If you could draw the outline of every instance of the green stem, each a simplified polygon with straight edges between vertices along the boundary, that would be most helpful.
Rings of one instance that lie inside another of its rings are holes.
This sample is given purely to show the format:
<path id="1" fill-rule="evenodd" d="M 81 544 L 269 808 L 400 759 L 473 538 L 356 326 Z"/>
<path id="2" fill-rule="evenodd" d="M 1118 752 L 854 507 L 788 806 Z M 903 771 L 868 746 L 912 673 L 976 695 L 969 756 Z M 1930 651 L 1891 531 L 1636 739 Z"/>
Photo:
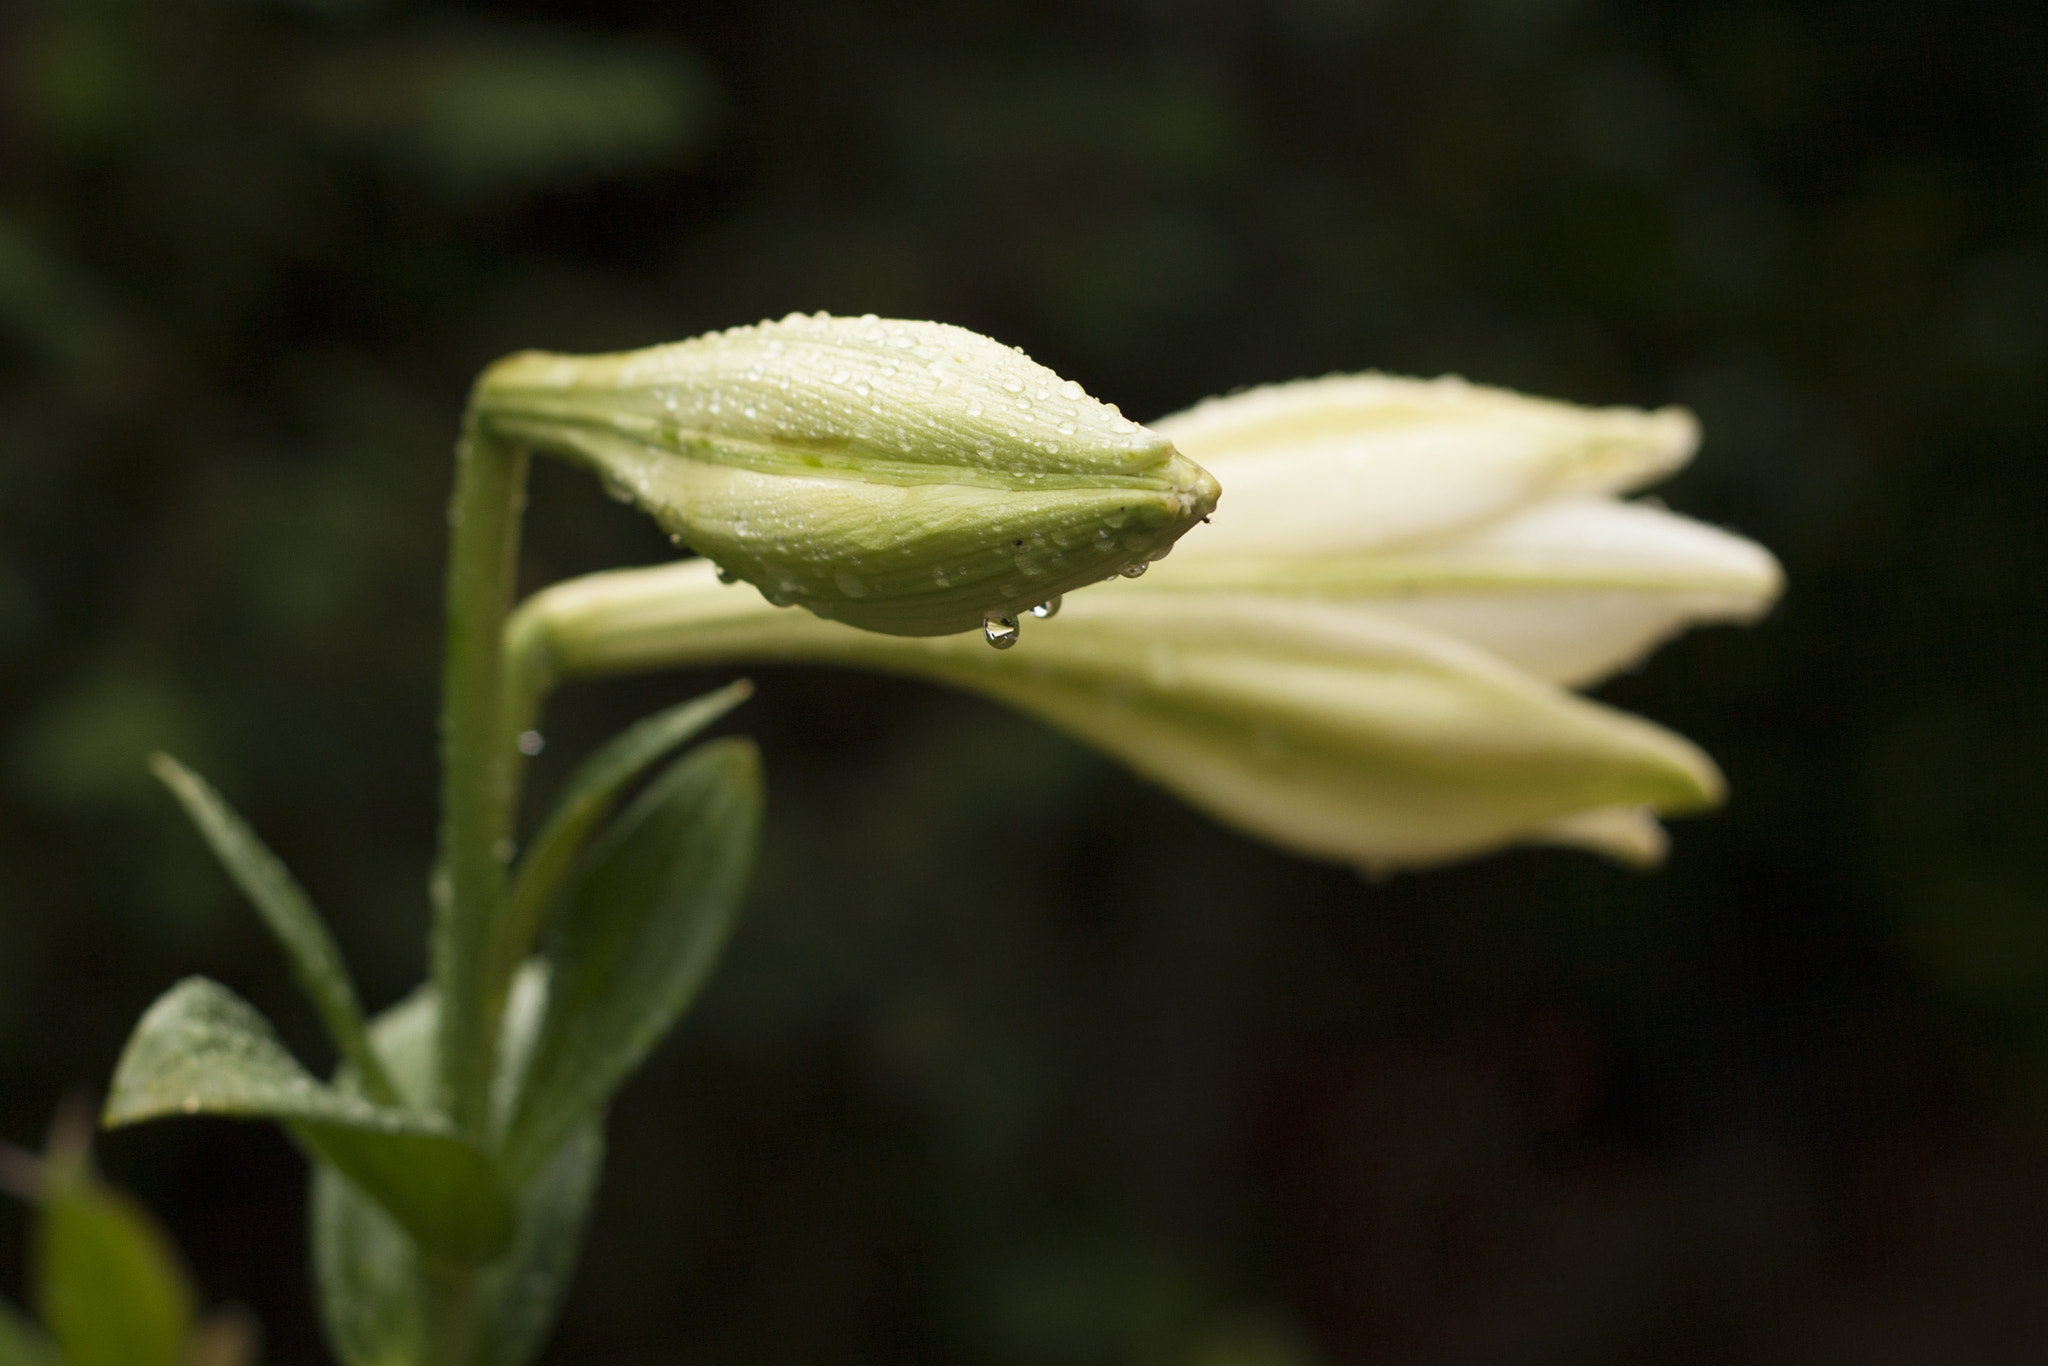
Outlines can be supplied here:
<path id="1" fill-rule="evenodd" d="M 489 991 L 484 964 L 492 924 L 503 898 L 515 795 L 516 749 L 503 721 L 501 634 L 513 592 L 527 461 L 525 453 L 489 433 L 471 408 L 458 451 L 458 470 L 452 506 L 441 739 L 443 755 L 442 894 L 438 899 L 432 947 L 433 975 L 440 1004 L 438 1100 L 459 1130 L 481 1139 L 485 1136 L 502 993 Z"/>
<path id="2" fill-rule="evenodd" d="M 542 709 L 555 681 L 543 642 L 531 650 L 504 649 L 501 654 L 499 725 L 508 766 L 509 801 L 516 802 L 523 761 L 517 746 L 519 734 L 538 725 Z M 497 1022 L 509 997 L 512 981 L 533 944 L 535 925 L 522 922 L 515 905 L 517 898 L 507 890 L 497 914 L 493 915 L 480 941 L 478 995 L 492 1009 L 491 1042 L 495 1049 Z"/>

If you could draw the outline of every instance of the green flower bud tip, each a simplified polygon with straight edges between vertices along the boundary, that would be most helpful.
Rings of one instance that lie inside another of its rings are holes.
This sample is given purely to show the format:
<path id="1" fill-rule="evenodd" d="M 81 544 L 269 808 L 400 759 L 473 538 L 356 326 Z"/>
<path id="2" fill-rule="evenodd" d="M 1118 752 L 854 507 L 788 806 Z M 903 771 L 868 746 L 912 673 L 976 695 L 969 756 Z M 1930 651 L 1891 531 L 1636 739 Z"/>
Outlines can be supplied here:
<path id="1" fill-rule="evenodd" d="M 923 637 L 971 630 L 1157 559 L 1216 507 L 1219 485 L 1168 441 L 1013 349 L 953 325 L 819 314 L 786 318 L 638 351 L 583 357 L 523 352 L 500 361 L 481 377 L 474 402 L 480 420 L 506 439 L 590 465 L 614 493 L 652 513 L 672 535 L 720 565 L 722 577 L 748 579 L 770 600 L 876 632 Z"/>

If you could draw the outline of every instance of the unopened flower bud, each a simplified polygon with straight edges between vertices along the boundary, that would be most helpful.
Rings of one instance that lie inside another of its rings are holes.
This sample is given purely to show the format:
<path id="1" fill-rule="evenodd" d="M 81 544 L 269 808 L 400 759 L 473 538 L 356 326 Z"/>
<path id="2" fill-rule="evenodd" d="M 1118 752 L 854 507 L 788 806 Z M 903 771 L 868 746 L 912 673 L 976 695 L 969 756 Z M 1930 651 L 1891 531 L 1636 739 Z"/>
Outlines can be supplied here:
<path id="1" fill-rule="evenodd" d="M 1214 509 L 1219 486 L 1168 442 L 1013 349 L 953 325 L 804 314 L 640 351 L 585 357 L 522 352 L 495 364 L 480 380 L 475 403 L 482 421 L 504 438 L 590 465 L 619 496 L 651 512 L 671 534 L 777 602 L 888 635 L 936 635 L 975 629 L 991 614 L 1011 614 L 1148 562 Z"/>

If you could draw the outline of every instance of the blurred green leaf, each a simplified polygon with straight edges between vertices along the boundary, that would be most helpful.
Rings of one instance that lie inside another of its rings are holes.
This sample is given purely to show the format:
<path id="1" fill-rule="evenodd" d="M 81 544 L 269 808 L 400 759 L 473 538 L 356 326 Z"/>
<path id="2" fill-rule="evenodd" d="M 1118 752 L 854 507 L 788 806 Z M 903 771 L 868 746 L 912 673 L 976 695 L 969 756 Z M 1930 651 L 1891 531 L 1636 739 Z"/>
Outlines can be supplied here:
<path id="1" fill-rule="evenodd" d="M 605 814 L 620 791 L 658 760 L 747 699 L 754 689 L 743 679 L 713 693 L 677 705 L 643 719 L 610 741 L 577 770 L 520 864 L 494 944 L 494 962 L 500 972 L 510 971 L 508 958 L 523 956 L 552 909 L 562 883 L 592 827 Z"/>
<path id="2" fill-rule="evenodd" d="M 672 765 L 605 833 L 562 915 L 562 936 L 547 1009 L 516 1117 L 505 1140 L 504 1161 L 511 1174 L 538 1170 L 568 1137 L 592 1119 L 685 1009 L 703 984 L 728 937 L 754 863 L 763 801 L 758 750 L 735 738 L 706 744 Z"/>
<path id="3" fill-rule="evenodd" d="M 186 979 L 159 998 L 139 1022 L 118 1064 L 104 1118 L 109 1127 L 174 1114 L 210 1113 L 277 1120 L 391 1212 L 429 1253 L 462 1265 L 480 1265 L 505 1252 L 515 1233 L 516 1213 L 488 1157 L 449 1132 L 444 1121 L 419 1112 L 375 1105 L 360 1095 L 319 1083 L 288 1054 L 260 1014 L 220 984 L 198 977 Z"/>
<path id="4" fill-rule="evenodd" d="M 156 753 L 149 760 L 151 771 L 170 789 L 235 882 L 249 898 L 286 953 L 300 985 L 317 1008 L 342 1056 L 356 1069 L 368 1097 L 381 1105 L 396 1105 L 397 1092 L 367 1042 L 356 989 L 337 945 L 312 903 L 287 870 L 208 783 L 167 754 Z"/>
<path id="5" fill-rule="evenodd" d="M 42 1330 L 9 1304 L 0 1300 L 0 1366 L 65 1366 L 55 1345 Z"/>
<path id="6" fill-rule="evenodd" d="M 323 1316 L 335 1354 L 350 1366 L 375 1366 L 409 1359 L 418 1329 L 416 1254 L 397 1222 L 332 1168 L 316 1168 L 312 1188 L 312 1251 Z M 479 1366 L 518 1366 L 535 1356 L 559 1306 L 576 1258 L 604 1159 L 601 1121 L 595 1120 L 574 1135 L 522 1195 L 519 1235 L 509 1253 L 480 1276 L 484 1329 Z M 431 991 L 422 990 L 372 1023 L 371 1038 L 404 1094 L 424 1101 L 434 1080 L 436 1004 Z M 546 972 L 530 963 L 512 993 L 505 1024 L 502 1071 L 513 1078 L 524 1067 L 546 1003 Z M 345 1088 L 353 1080 L 343 1075 L 336 1084 Z"/>
<path id="7" fill-rule="evenodd" d="M 712 106 L 710 83 L 687 52 L 658 44 L 609 42 L 599 38 L 471 24 L 418 32 L 331 56 L 307 69 L 300 83 L 303 109 L 317 127 L 338 141 L 356 144 L 458 189 L 511 189 L 579 181 L 627 167 L 675 159 L 700 141 Z"/>
<path id="8" fill-rule="evenodd" d="M 48 6 L 40 22 L 18 36 L 14 75 L 19 111 L 37 132 L 77 149 L 101 144 L 126 131 L 143 83 L 133 25 L 125 25 L 103 5 Z"/>
<path id="9" fill-rule="evenodd" d="M 52 1160 L 40 1205 L 40 1224 L 35 1264 L 41 1315 L 71 1366 L 178 1366 L 193 1322 L 196 1300 L 174 1249 L 147 1212 L 125 1195 L 93 1179 L 83 1168 L 82 1155 Z"/>

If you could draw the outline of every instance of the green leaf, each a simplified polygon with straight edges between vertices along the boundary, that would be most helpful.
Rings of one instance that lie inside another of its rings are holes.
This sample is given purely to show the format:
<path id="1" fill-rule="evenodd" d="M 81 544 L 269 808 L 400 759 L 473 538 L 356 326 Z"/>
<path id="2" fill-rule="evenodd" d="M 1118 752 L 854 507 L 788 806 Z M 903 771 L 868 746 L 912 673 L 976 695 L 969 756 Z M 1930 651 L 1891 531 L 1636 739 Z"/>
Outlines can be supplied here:
<path id="1" fill-rule="evenodd" d="M 395 1221 L 332 1168 L 321 1166 L 314 1172 L 310 1213 L 315 1276 L 331 1347 L 346 1366 L 383 1366 L 414 1361 L 419 1325 L 417 1261 L 413 1246 Z M 601 1174 L 604 1151 L 601 1122 L 592 1122 L 576 1132 L 530 1186 L 521 1204 L 521 1232 L 509 1254 L 481 1274 L 478 1288 L 482 1326 L 478 1366 L 523 1366 L 537 1355 L 556 1316 L 580 1251 L 582 1235 Z"/>
<path id="2" fill-rule="evenodd" d="M 51 1162 L 40 1206 L 35 1268 L 40 1312 L 70 1366 L 178 1366 L 195 1314 L 195 1297 L 173 1247 L 148 1213 L 130 1198 L 90 1177 L 79 1158 Z"/>
<path id="3" fill-rule="evenodd" d="M 286 868 L 209 784 L 169 755 L 157 752 L 149 760 L 150 768 L 179 801 L 228 873 L 252 902 L 287 955 L 299 983 L 320 1014 L 336 1046 L 363 1079 L 366 1092 L 382 1104 L 396 1104 L 396 1092 L 366 1043 L 358 996 L 344 960 L 325 923 Z"/>
<path id="4" fill-rule="evenodd" d="M 0 1366 L 65 1366 L 55 1345 L 42 1330 L 9 1304 L 0 1300 Z"/>
<path id="5" fill-rule="evenodd" d="M 508 980 L 514 965 L 525 956 L 559 896 L 561 886 L 589 832 L 604 815 L 620 791 L 654 763 L 753 695 L 752 683 L 742 679 L 718 691 L 676 705 L 641 720 L 608 743 L 579 768 L 526 852 L 494 935 L 490 958 L 492 980 Z"/>
<path id="6" fill-rule="evenodd" d="M 556 1317 L 579 1258 L 590 1209 L 600 1182 L 606 1148 L 602 1112 L 571 1133 L 529 1186 L 521 1206 L 522 1232 L 510 1256 L 484 1271 L 478 1291 L 484 1307 L 483 1366 L 522 1366 L 538 1354 Z"/>
<path id="7" fill-rule="evenodd" d="M 415 1252 L 396 1221 L 330 1167 L 314 1171 L 311 1208 L 312 1249 L 323 1317 L 335 1355 L 349 1366 L 385 1366 L 414 1360 L 419 1323 Z M 521 1195 L 519 1235 L 509 1253 L 479 1276 L 483 1324 L 478 1366 L 521 1366 L 538 1353 L 572 1273 L 603 1162 L 601 1121 L 580 1129 Z M 422 991 L 375 1021 L 369 1032 L 403 1093 L 425 1097 L 434 1085 L 436 1005 L 431 991 Z M 529 963 L 509 999 L 498 1089 L 512 1091 L 545 1009 L 547 974 L 539 964 Z"/>
<path id="8" fill-rule="evenodd" d="M 754 862 L 763 802 L 758 750 L 737 738 L 706 744 L 674 764 L 606 831 L 563 913 L 561 941 L 544 1021 L 504 1150 L 505 1169 L 514 1175 L 538 1170 L 570 1135 L 590 1121 L 679 1016 L 707 977 L 731 929 Z"/>
<path id="9" fill-rule="evenodd" d="M 378 1204 L 330 1165 L 313 1164 L 309 1217 L 313 1274 L 330 1348 L 346 1366 L 412 1366 L 417 1359 L 420 1328 L 417 1252 L 401 1226 Z M 436 1072 L 436 1012 L 432 988 L 423 987 L 370 1023 L 370 1039 L 403 1094 L 419 1103 L 432 1094 Z M 348 1091 L 358 1083 L 345 1067 L 335 1080 L 337 1088 Z"/>
<path id="10" fill-rule="evenodd" d="M 174 986 L 143 1015 L 118 1064 L 103 1119 L 110 1127 L 168 1115 L 206 1113 L 285 1121 L 298 1138 L 380 1202 L 430 1254 L 461 1265 L 480 1265 L 503 1253 L 515 1233 L 516 1213 L 489 1157 L 451 1133 L 444 1121 L 419 1111 L 380 1106 L 358 1094 L 317 1082 L 289 1055 L 260 1014 L 222 985 L 196 976 Z"/>

